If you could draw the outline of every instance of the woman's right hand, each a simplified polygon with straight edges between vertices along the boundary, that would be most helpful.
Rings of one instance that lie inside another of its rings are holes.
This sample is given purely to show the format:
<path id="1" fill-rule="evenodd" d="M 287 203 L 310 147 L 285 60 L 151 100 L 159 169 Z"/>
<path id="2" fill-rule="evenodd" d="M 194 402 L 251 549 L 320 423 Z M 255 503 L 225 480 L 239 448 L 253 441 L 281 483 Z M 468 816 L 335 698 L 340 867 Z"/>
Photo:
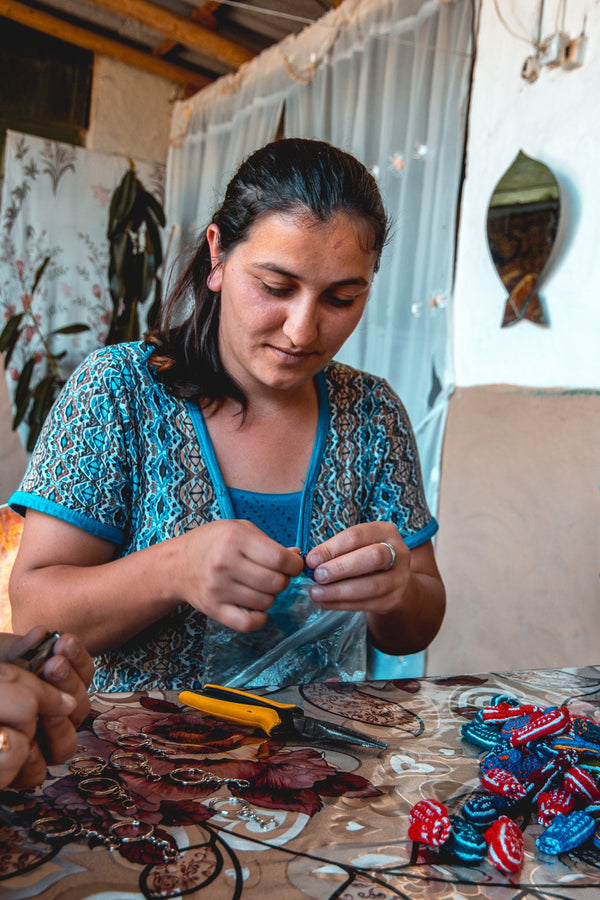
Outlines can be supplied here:
<path id="1" fill-rule="evenodd" d="M 201 526 L 175 539 L 173 543 L 177 544 L 183 563 L 179 567 L 178 592 L 183 599 L 208 616 L 237 631 L 248 632 L 258 630 L 266 623 L 268 611 L 274 602 L 275 596 L 287 587 L 292 577 L 299 575 L 303 568 L 303 561 L 297 549 L 286 548 L 270 538 L 255 525 L 247 520 L 218 520 Z"/>
<path id="2" fill-rule="evenodd" d="M 10 583 L 13 627 L 24 632 L 41 620 L 51 622 L 54 629 L 77 634 L 93 656 L 121 645 L 185 603 L 238 631 L 247 632 L 262 628 L 275 597 L 304 566 L 298 550 L 283 547 L 247 520 L 220 520 L 200 525 L 189 531 L 120 557 L 116 546 L 52 516 L 29 509 Z"/>
<path id="3" fill-rule="evenodd" d="M 67 634 L 61 636 L 55 645 L 53 656 L 45 663 L 42 673 L 43 679 L 10 663 L 22 652 L 32 646 L 43 636 L 45 629 L 37 627 L 23 637 L 0 634 L 0 734 L 0 787 L 29 788 L 41 783 L 46 775 L 47 765 L 65 761 L 75 752 L 77 745 L 76 729 L 89 710 L 88 686 L 92 675 L 92 660 L 77 638 Z"/>

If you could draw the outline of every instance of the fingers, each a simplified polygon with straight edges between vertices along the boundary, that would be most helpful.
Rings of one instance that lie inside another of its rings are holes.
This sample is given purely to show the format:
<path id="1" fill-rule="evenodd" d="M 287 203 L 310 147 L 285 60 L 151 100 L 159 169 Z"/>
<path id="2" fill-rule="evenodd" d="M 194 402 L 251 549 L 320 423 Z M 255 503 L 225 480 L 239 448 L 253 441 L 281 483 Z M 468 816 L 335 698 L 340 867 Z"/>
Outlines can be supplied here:
<path id="1" fill-rule="evenodd" d="M 182 597 L 212 618 L 238 631 L 254 631 L 264 626 L 268 609 L 272 606 L 275 596 L 287 588 L 290 578 L 302 572 L 303 562 L 297 548 L 286 548 L 274 541 L 252 523 L 244 520 L 222 520 L 199 527 L 181 538 L 186 540 L 186 565 L 182 569 L 184 576 Z"/>
<path id="2" fill-rule="evenodd" d="M 4 747 L 0 752 L 0 785 L 5 786 L 15 780 L 16 786 L 22 787 L 40 783 L 45 776 L 46 762 L 35 739 L 36 733 L 40 725 L 40 735 L 47 744 L 48 762 L 60 762 L 72 755 L 76 746 L 75 730 L 68 717 L 74 712 L 77 702 L 72 695 L 61 691 L 32 674 L 8 663 L 0 663 L 0 733 L 4 736 L 1 742 Z"/>
<path id="3" fill-rule="evenodd" d="M 76 705 L 70 717 L 72 723 L 76 726 L 82 722 L 89 712 L 90 702 L 87 690 L 93 675 L 93 661 L 79 640 L 74 635 L 64 634 L 57 641 L 54 648 L 54 655 L 44 664 L 42 675 L 47 682 L 52 684 L 63 692 L 70 694 L 75 698 Z"/>
<path id="4" fill-rule="evenodd" d="M 75 710 L 76 700 L 72 695 L 61 691 L 32 674 L 7 663 L 0 663 L 0 722 L 21 731 L 31 740 L 36 730 L 38 715 L 69 717 Z"/>
<path id="5" fill-rule="evenodd" d="M 77 734 L 74 726 L 70 718 L 63 716 L 41 716 L 39 721 L 38 738 L 46 760 L 48 764 L 56 764 L 70 758 L 75 752 L 77 748 Z"/>
<path id="6" fill-rule="evenodd" d="M 0 728 L 0 788 L 14 783 L 20 771 L 27 764 L 31 744 L 27 736 L 15 728 L 4 725 Z M 40 783 L 43 779 L 46 771 L 46 765 L 38 750 L 32 756 L 31 764 L 36 763 L 35 768 L 31 767 L 26 780 L 30 780 L 30 784 L 16 785 L 20 787 L 33 786 Z"/>
<path id="7" fill-rule="evenodd" d="M 79 639 L 74 635 L 66 633 L 61 636 L 56 643 L 54 649 L 54 656 L 59 655 L 67 659 L 73 669 L 87 689 L 90 685 L 94 671 L 93 660 Z"/>
<path id="8" fill-rule="evenodd" d="M 399 570 L 409 565 L 410 553 L 398 531 L 391 523 L 380 522 L 359 524 L 343 531 L 307 553 L 306 562 L 314 571 L 314 579 L 319 584 L 329 584 L 347 579 L 351 579 Z M 377 579 L 390 590 L 391 577 L 385 580 Z"/>

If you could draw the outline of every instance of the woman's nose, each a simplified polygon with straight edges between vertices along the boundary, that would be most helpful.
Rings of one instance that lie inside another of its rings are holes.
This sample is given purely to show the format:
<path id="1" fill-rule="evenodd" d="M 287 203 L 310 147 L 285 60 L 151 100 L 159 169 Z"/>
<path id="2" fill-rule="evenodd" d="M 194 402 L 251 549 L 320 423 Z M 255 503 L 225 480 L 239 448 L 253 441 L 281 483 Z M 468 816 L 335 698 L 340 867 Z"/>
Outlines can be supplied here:
<path id="1" fill-rule="evenodd" d="M 317 304 L 309 299 L 300 299 L 290 304 L 283 327 L 283 332 L 293 345 L 297 347 L 309 347 L 318 335 L 318 311 Z"/>

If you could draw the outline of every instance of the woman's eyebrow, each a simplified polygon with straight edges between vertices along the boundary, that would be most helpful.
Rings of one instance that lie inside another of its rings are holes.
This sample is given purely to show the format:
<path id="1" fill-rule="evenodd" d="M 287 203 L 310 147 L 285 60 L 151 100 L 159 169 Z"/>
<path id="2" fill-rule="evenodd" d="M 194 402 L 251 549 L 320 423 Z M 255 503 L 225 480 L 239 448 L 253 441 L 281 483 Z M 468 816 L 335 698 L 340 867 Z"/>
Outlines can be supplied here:
<path id="1" fill-rule="evenodd" d="M 299 280 L 299 276 L 293 272 L 286 269 L 274 263 L 266 262 L 257 262 L 254 266 L 259 269 L 265 269 L 275 274 L 297 280 Z M 368 287 L 371 282 L 360 275 L 354 278 L 343 279 L 337 282 L 333 282 L 331 286 L 338 287 L 338 286 L 351 285 Z"/>

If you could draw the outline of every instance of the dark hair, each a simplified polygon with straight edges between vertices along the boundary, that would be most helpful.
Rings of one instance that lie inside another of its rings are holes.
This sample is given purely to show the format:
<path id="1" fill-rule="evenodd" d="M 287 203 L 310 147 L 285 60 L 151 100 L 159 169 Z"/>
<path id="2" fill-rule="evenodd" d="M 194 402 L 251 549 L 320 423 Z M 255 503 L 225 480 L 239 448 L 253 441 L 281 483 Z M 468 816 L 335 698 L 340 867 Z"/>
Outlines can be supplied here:
<path id="1" fill-rule="evenodd" d="M 252 153 L 242 164 L 228 185 L 223 203 L 211 220 L 219 229 L 223 258 L 248 237 L 251 228 L 263 217 L 271 213 L 305 212 L 322 223 L 338 213 L 345 213 L 366 223 L 373 250 L 377 255 L 375 269 L 379 266 L 380 257 L 388 235 L 388 220 L 376 181 L 363 164 L 349 154 L 323 141 L 292 138 L 275 141 Z M 178 279 L 164 308 L 159 325 L 145 335 L 145 340 L 154 347 L 149 361 L 159 379 L 177 396 L 197 400 L 203 408 L 228 397 L 238 400 L 245 411 L 245 395 L 221 365 L 218 347 L 220 293 L 213 292 L 206 284 L 212 268 L 205 230 L 201 240 L 188 264 Z M 193 308 L 182 323 L 182 315 L 192 296 Z"/>

